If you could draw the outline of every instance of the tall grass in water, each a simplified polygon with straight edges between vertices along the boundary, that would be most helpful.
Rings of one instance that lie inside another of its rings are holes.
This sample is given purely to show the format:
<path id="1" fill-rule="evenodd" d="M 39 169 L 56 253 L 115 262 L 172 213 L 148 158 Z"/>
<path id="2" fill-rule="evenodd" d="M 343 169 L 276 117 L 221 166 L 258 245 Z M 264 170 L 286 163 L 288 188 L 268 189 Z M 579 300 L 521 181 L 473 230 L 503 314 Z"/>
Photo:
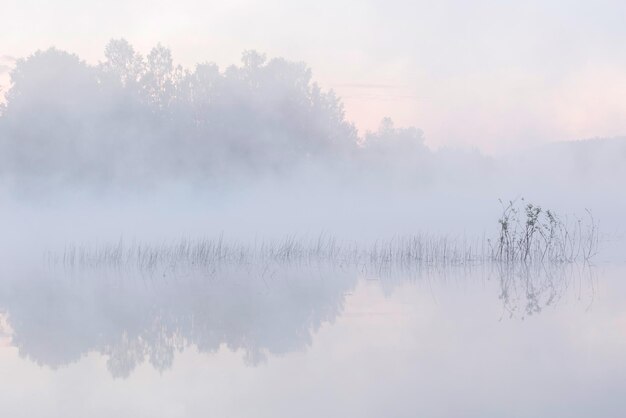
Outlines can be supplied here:
<path id="1" fill-rule="evenodd" d="M 573 223 L 564 222 L 555 213 L 528 203 L 521 211 L 515 201 L 503 206 L 503 213 L 498 222 L 499 227 L 497 239 L 460 239 L 442 235 L 421 234 L 380 241 L 367 245 L 346 241 L 340 241 L 331 236 L 321 235 L 313 239 L 292 235 L 279 240 L 256 241 L 252 243 L 228 242 L 221 236 L 215 239 L 182 239 L 175 243 L 152 244 L 135 242 L 128 244 L 121 240 L 116 244 L 108 244 L 96 246 L 78 245 L 68 245 L 62 254 L 49 254 L 49 262 L 53 265 L 62 265 L 66 267 L 94 268 L 107 267 L 145 270 L 191 268 L 209 269 L 224 265 L 236 266 L 278 264 L 307 264 L 320 263 L 342 266 L 370 267 L 374 268 L 467 265 L 489 262 L 504 263 L 567 263 L 590 259 L 595 254 L 598 241 L 597 226 L 589 211 L 586 222 L 579 218 Z"/>
<path id="2" fill-rule="evenodd" d="M 481 241 L 459 240 L 444 236 L 422 235 L 399 237 L 385 241 L 377 241 L 369 245 L 360 245 L 355 242 L 341 241 L 331 236 L 321 235 L 313 239 L 288 236 L 280 240 L 257 241 L 253 243 L 228 242 L 222 237 L 214 239 L 182 239 L 178 242 L 157 244 L 136 242 L 126 243 L 121 240 L 117 243 L 92 246 L 88 245 L 67 245 L 62 254 L 48 254 L 48 260 L 51 265 L 68 267 L 91 268 L 135 268 L 148 271 L 163 268 L 174 270 L 181 268 L 211 268 L 224 265 L 233 265 L 237 266 L 275 264 L 330 264 L 338 266 L 369 266 L 373 267 L 392 266 L 431 265 L 462 265 L 485 261 Z"/>
<path id="3" fill-rule="evenodd" d="M 545 210 L 538 206 L 528 203 L 521 208 L 517 201 L 510 201 L 503 205 L 503 213 L 499 220 L 499 235 L 495 245 L 490 240 L 491 259 L 500 262 L 522 262 L 529 263 L 540 262 L 561 263 L 581 260 L 588 261 L 596 254 L 598 243 L 598 229 L 597 224 L 590 211 L 586 210 L 586 219 L 577 218 L 573 221 L 563 220 L 556 214 L 549 210 Z"/>

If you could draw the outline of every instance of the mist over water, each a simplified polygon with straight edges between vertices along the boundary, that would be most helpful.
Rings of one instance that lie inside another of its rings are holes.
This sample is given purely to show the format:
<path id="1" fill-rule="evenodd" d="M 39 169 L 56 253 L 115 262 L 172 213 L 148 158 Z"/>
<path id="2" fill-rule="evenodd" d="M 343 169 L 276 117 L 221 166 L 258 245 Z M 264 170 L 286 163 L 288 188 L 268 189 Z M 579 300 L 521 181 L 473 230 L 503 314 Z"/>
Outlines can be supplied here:
<path id="1" fill-rule="evenodd" d="M 215 234 L 220 232 L 238 234 L 245 228 L 251 235 L 278 232 L 282 234 L 329 231 L 350 236 L 370 229 L 373 237 L 425 230 L 482 233 L 493 225 L 500 209 L 497 201 L 522 198 L 565 214 L 578 214 L 588 207 L 614 230 L 624 231 L 621 215 L 626 207 L 622 187 L 626 142 L 622 139 L 590 140 L 537 147 L 517 154 L 489 157 L 474 149 L 430 149 L 424 145 L 424 133 L 416 127 L 398 127 L 386 117 L 375 132 L 359 133 L 346 117 L 339 97 L 316 86 L 310 69 L 304 64 L 245 51 L 240 65 L 222 69 L 208 62 L 187 70 L 175 64 L 170 50 L 159 45 L 143 57 L 124 39 L 111 41 L 105 48 L 105 61 L 90 66 L 75 55 L 52 48 L 17 60 L 11 74 L 12 81 L 0 119 L 0 182 L 5 210 L 45 210 L 35 215 L 88 213 L 94 224 L 107 223 L 120 236 L 133 224 L 146 218 L 162 224 L 157 228 L 187 233 L 193 228 Z"/>
<path id="2" fill-rule="evenodd" d="M 254 416 L 496 416 L 620 416 L 625 378 L 624 290 L 626 214 L 626 139 L 612 138 L 552 143 L 494 157 L 475 149 L 426 147 L 427 132 L 384 118 L 374 132 L 359 132 L 346 117 L 340 96 L 320 88 L 306 64 L 246 50 L 239 65 L 222 68 L 208 62 L 186 69 L 174 63 L 173 52 L 159 44 L 143 57 L 126 39 L 109 41 L 102 62 L 90 65 L 76 55 L 52 47 L 15 60 L 0 117 L 0 409 L 12 416 Z"/>

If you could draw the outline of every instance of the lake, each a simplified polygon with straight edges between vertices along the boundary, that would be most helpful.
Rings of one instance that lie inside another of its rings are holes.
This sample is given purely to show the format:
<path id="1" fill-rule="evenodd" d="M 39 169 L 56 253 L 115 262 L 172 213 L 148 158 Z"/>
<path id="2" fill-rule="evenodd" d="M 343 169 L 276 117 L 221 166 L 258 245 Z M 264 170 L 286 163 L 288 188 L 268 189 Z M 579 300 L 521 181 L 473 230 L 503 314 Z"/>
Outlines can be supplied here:
<path id="1" fill-rule="evenodd" d="M 36 263 L 16 269 L 0 281 L 0 401 L 3 416 L 22 417 L 296 417 L 590 417 L 621 417 L 626 409 L 626 301 L 625 262 L 604 262 L 533 266 L 484 263 L 467 265 L 377 268 L 329 263 L 277 263 L 146 272 L 130 268 L 69 268 Z"/>

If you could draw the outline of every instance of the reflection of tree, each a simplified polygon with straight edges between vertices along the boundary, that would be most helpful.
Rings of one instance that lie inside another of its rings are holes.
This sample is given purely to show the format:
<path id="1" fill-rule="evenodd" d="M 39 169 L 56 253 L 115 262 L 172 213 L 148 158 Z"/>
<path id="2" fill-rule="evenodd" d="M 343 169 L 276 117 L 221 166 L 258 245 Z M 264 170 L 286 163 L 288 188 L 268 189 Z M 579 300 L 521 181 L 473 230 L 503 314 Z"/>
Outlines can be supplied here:
<path id="1" fill-rule="evenodd" d="M 107 366 L 114 377 L 128 377 L 138 364 L 147 361 L 160 372 L 171 367 L 176 353 L 191 345 L 201 352 L 212 353 L 224 346 L 233 351 L 241 351 L 247 364 L 256 365 L 267 357 L 302 350 L 311 344 L 313 335 L 324 322 L 332 322 L 342 312 L 345 295 L 353 289 L 358 274 L 331 268 L 326 272 L 301 266 L 281 266 L 272 275 L 249 268 L 229 267 L 214 275 L 166 279 L 159 275 L 141 278 L 135 276 L 113 277 L 98 273 L 71 278 L 43 279 L 26 279 L 0 282 L 0 310 L 6 312 L 14 346 L 19 348 L 20 354 L 43 365 L 58 367 L 76 361 L 88 352 L 96 351 L 108 357 Z M 547 307 L 555 305 L 571 286 L 588 287 L 592 272 L 589 266 L 564 265 L 542 266 L 525 264 L 493 265 L 500 288 L 500 298 L 506 313 L 511 317 L 536 315 Z M 399 277 L 429 280 L 435 276 L 444 285 L 448 274 L 472 277 L 476 271 L 443 268 L 379 276 L 380 270 L 372 277 L 380 277 L 380 284 L 386 294 L 391 294 L 403 280 L 395 280 Z"/>
<path id="2" fill-rule="evenodd" d="M 333 321 L 343 308 L 344 295 L 355 283 L 352 275 L 336 273 L 327 278 L 313 272 L 292 275 L 285 271 L 269 278 L 243 272 L 231 272 L 222 277 L 192 278 L 173 280 L 126 278 L 122 282 L 101 277 L 83 277 L 79 279 L 22 280 L 6 283 L 0 289 L 0 303 L 7 308 L 9 321 L 13 330 L 13 344 L 19 348 L 21 354 L 41 364 L 56 367 L 76 361 L 89 351 L 97 351 L 108 356 L 108 368 L 115 377 L 127 377 L 138 364 L 146 360 L 159 371 L 171 367 L 176 352 L 192 344 L 201 352 L 215 352 L 223 345 L 232 350 L 242 350 L 247 362 L 254 365 L 263 360 L 267 354 L 278 355 L 303 349 L 311 343 L 313 334 L 324 322 Z"/>
<path id="3" fill-rule="evenodd" d="M 593 267 L 588 264 L 521 263 L 496 263 L 494 267 L 500 286 L 500 292 L 499 299 L 502 300 L 504 310 L 511 316 L 519 315 L 523 318 L 541 313 L 543 309 L 556 304 L 565 293 L 568 288 L 578 281 L 586 281 L 591 288 L 593 298 Z"/>

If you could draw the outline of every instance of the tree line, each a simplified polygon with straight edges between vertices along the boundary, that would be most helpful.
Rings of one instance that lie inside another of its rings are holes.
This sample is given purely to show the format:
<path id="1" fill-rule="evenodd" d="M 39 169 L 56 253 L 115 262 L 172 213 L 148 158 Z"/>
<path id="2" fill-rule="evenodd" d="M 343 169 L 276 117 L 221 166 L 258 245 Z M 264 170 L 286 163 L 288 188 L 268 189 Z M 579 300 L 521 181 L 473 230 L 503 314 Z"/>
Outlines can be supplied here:
<path id="1" fill-rule="evenodd" d="M 414 128 L 398 129 L 389 118 L 383 120 L 378 131 L 359 136 L 353 124 L 346 119 L 342 102 L 332 91 L 324 91 L 312 79 L 311 70 L 303 63 L 277 58 L 269 59 L 255 51 L 243 52 L 241 64 L 221 69 L 214 63 L 202 63 L 189 70 L 175 64 L 170 50 L 158 44 L 144 57 L 124 39 L 110 41 L 105 49 L 103 61 L 91 66 L 76 55 L 53 48 L 19 59 L 11 73 L 11 84 L 0 112 L 0 176 L 16 179 L 44 179 L 62 182 L 127 182 L 189 179 L 200 181 L 261 172 L 282 172 L 304 162 L 346 165 L 371 166 L 386 165 L 384 160 L 401 156 L 411 164 L 418 164 L 419 156 L 428 154 L 421 130 Z"/>

